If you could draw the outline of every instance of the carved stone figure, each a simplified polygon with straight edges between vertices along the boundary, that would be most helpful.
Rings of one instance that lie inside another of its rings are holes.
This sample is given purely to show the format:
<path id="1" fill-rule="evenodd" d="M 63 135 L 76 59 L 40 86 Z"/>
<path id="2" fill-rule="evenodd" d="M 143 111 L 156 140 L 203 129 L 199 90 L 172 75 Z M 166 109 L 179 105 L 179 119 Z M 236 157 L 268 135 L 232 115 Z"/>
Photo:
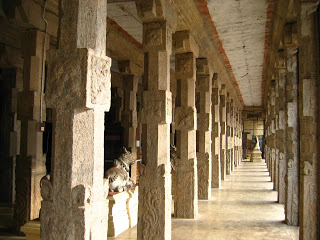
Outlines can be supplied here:
<path id="1" fill-rule="evenodd" d="M 126 190 L 132 188 L 135 183 L 131 179 L 129 176 L 130 166 L 134 164 L 136 162 L 135 161 L 132 156 L 131 152 L 127 151 L 126 148 L 123 147 L 121 152 L 118 158 L 114 160 L 114 164 L 112 168 L 108 169 L 105 173 L 105 178 L 109 179 L 109 191 L 112 192 L 121 192 Z"/>

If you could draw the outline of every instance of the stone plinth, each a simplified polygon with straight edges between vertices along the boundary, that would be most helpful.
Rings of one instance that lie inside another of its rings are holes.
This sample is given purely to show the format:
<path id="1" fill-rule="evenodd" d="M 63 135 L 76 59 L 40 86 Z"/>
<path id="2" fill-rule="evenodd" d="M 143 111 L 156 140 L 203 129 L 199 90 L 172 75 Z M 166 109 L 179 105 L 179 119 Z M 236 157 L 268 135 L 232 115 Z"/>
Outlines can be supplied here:
<path id="1" fill-rule="evenodd" d="M 253 151 L 252 149 L 250 160 L 250 162 L 262 162 L 262 156 L 261 158 L 262 152 L 259 150 L 254 149 Z"/>
<path id="2" fill-rule="evenodd" d="M 136 187 L 127 191 L 129 195 L 129 199 L 127 201 L 127 209 L 129 222 L 129 226 L 130 228 L 134 227 L 137 223 L 138 219 L 138 192 L 139 190 L 137 185 Z"/>
<path id="3" fill-rule="evenodd" d="M 129 200 L 130 196 L 127 190 L 123 192 L 119 193 L 108 193 L 113 195 L 108 195 L 107 199 L 109 200 L 109 205 L 108 226 L 108 237 L 115 237 L 119 235 L 121 233 L 129 228 L 129 220 L 127 208 L 127 203 Z"/>
<path id="4" fill-rule="evenodd" d="M 26 234 L 26 240 L 40 240 L 40 222 L 38 221 L 30 221 L 21 227 L 21 231 Z"/>

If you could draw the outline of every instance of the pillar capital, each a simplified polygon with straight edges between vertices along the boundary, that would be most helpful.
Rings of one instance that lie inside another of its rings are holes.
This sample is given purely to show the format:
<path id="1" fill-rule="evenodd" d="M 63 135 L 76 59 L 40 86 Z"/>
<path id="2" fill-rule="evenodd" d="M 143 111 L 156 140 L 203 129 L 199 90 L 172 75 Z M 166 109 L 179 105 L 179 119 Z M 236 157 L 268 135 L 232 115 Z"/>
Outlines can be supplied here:
<path id="1" fill-rule="evenodd" d="M 177 54 L 192 52 L 196 58 L 199 54 L 199 48 L 195 40 L 191 34 L 190 31 L 179 31 L 173 34 L 173 49 L 176 54 Z"/>
<path id="2" fill-rule="evenodd" d="M 136 4 L 138 16 L 144 23 L 162 21 L 168 21 L 170 26 L 174 31 L 177 25 L 177 14 L 174 9 L 170 1 L 160 0 L 136 0 Z"/>

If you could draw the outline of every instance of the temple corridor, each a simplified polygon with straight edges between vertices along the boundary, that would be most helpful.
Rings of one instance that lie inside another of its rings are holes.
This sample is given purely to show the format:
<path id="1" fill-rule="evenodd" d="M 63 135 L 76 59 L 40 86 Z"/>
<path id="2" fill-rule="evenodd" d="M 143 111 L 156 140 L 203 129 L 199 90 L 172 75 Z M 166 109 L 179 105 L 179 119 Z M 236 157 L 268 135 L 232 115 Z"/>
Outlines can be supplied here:
<path id="1" fill-rule="evenodd" d="M 215 240 L 222 239 L 226 240 L 241 239 L 253 239 L 257 240 L 272 239 L 283 240 L 288 239 L 293 240 L 298 239 L 298 227 L 287 226 L 284 222 L 284 205 L 277 203 L 277 192 L 273 190 L 273 186 L 265 163 L 257 163 L 244 161 L 233 171 L 232 175 L 228 175 L 225 181 L 222 181 L 222 187 L 219 189 L 212 189 L 212 198 L 208 201 L 199 201 L 199 215 L 195 220 L 177 219 L 172 219 L 172 240 L 179 240 L 197 239 L 202 240 Z M 109 239 L 124 240 L 136 239 L 136 226 L 114 238 Z"/>

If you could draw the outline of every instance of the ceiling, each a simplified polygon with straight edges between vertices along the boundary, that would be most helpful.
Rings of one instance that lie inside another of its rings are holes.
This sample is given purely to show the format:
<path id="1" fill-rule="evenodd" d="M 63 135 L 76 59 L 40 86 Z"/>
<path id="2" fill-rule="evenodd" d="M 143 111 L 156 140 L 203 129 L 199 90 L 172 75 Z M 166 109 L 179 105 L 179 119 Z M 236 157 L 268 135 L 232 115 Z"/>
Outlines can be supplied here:
<path id="1" fill-rule="evenodd" d="M 265 36 L 268 4 L 268 0 L 207 0 L 207 6 L 213 22 L 215 26 L 223 48 L 230 65 L 234 76 L 238 84 L 245 106 L 253 107 L 258 106 L 262 106 L 262 75 L 264 61 L 265 47 Z M 141 44 L 142 41 L 142 23 L 138 17 L 134 1 L 116 0 L 108 0 L 108 17 L 113 20 Z"/>

